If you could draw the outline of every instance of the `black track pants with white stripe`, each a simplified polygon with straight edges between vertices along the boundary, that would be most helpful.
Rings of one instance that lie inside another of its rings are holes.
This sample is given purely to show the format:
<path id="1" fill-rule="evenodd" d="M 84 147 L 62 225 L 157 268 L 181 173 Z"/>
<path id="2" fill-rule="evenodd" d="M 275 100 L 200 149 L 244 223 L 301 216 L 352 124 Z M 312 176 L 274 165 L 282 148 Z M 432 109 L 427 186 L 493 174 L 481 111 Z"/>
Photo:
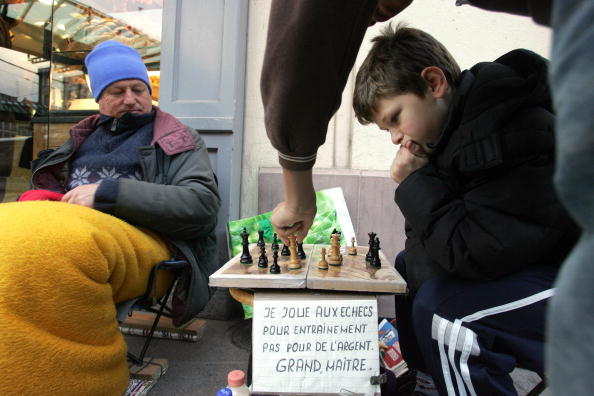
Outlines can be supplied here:
<path id="1" fill-rule="evenodd" d="M 494 281 L 477 282 L 442 277 L 426 282 L 419 290 L 414 299 L 412 313 L 413 327 L 423 359 L 441 394 L 456 395 L 517 395 L 509 374 L 518 365 L 542 375 L 546 305 L 553 294 L 552 286 L 557 270 L 550 267 L 533 267 Z"/>
<path id="2" fill-rule="evenodd" d="M 494 281 L 469 281 L 445 277 L 436 278 L 423 284 L 414 298 L 412 309 L 412 337 L 401 333 L 401 342 L 417 339 L 416 344 L 402 350 L 420 354 L 425 364 L 424 369 L 432 376 L 441 395 L 517 395 L 509 374 L 517 365 L 543 375 L 544 328 L 547 304 L 553 293 L 552 285 L 557 272 L 555 268 L 542 266 L 530 268 Z M 397 319 L 399 323 L 410 318 L 399 316 L 397 303 Z"/>

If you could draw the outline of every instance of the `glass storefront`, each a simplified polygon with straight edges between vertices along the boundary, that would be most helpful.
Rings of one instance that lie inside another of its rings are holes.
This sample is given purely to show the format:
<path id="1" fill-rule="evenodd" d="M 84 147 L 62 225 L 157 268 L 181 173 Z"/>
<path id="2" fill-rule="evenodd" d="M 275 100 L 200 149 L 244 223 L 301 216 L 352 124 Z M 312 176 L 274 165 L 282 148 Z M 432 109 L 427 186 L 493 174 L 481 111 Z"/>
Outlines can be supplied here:
<path id="1" fill-rule="evenodd" d="M 158 104 L 163 0 L 0 0 L 0 202 L 14 201 L 22 192 L 29 188 L 30 169 L 29 162 L 42 150 L 59 146 L 67 139 L 70 127 L 85 117 L 96 112 L 98 107 L 91 95 L 84 69 L 84 57 L 96 45 L 107 40 L 117 40 L 135 48 L 140 52 L 148 69 L 153 91 L 153 100 Z"/>

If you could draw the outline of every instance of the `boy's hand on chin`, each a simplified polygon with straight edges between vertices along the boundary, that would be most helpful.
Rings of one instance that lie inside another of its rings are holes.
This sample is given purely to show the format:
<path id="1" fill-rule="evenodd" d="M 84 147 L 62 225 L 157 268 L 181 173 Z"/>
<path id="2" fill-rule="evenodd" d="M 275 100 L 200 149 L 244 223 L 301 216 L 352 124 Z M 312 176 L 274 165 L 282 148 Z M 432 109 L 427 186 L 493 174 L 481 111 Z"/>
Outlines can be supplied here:
<path id="1" fill-rule="evenodd" d="M 400 147 L 394 159 L 390 169 L 390 176 L 396 183 L 401 184 L 411 173 L 424 166 L 428 163 L 428 158 L 425 156 L 418 156 L 422 151 L 419 145 L 411 141 L 408 141 Z M 416 155 L 412 153 L 418 153 Z"/>

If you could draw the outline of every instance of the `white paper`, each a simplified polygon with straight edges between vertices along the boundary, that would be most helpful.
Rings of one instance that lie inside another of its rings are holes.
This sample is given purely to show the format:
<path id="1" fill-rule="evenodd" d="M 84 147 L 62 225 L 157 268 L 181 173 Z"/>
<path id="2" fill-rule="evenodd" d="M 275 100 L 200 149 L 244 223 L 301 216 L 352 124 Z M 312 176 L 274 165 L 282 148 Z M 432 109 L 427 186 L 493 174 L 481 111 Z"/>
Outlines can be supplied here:
<path id="1" fill-rule="evenodd" d="M 351 242 L 351 238 L 355 237 L 355 244 L 356 242 L 356 237 L 353 226 L 351 217 L 350 217 L 342 189 L 343 188 L 338 187 L 324 190 L 322 191 L 326 194 L 332 199 L 336 212 L 338 221 L 346 244 L 350 246 Z"/>
<path id="2" fill-rule="evenodd" d="M 360 394 L 370 394 L 379 393 L 379 386 L 370 384 L 370 378 L 379 374 L 379 361 L 377 319 L 377 304 L 375 296 L 370 296 L 342 293 L 321 294 L 305 293 L 276 293 L 256 292 L 254 301 L 253 332 L 253 392 L 264 392 L 338 394 L 352 392 Z"/>

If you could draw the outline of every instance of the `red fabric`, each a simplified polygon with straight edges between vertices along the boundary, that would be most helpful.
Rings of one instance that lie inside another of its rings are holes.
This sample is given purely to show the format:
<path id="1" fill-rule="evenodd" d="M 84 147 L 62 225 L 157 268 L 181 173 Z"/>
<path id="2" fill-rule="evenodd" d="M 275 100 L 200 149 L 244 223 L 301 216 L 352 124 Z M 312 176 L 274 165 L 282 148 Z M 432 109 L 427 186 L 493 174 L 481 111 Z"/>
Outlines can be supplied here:
<path id="1" fill-rule="evenodd" d="M 64 194 L 59 193 L 47 190 L 28 190 L 19 197 L 18 201 L 27 201 L 42 200 L 57 201 L 61 201 Z"/>

